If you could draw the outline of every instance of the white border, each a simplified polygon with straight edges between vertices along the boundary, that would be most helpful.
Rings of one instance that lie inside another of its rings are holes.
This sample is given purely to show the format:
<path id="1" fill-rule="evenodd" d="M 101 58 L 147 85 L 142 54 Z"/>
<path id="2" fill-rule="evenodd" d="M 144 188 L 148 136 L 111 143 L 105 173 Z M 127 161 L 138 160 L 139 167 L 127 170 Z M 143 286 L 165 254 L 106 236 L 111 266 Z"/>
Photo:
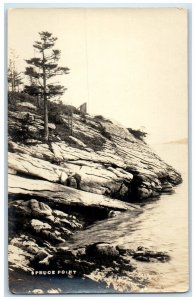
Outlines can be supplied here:
<path id="1" fill-rule="evenodd" d="M 189 1 L 178 1 L 178 3 L 173 3 L 162 0 L 160 4 L 153 0 L 149 2 L 144 0 L 141 2 L 124 0 L 122 3 L 114 0 L 102 1 L 82 1 L 63 1 L 59 0 L 56 4 L 51 1 L 21 1 L 13 1 L 12 2 L 6 1 L 0 2 L 0 28 L 1 44 L 0 42 L 1 60 L 0 65 L 2 70 L 1 74 L 4 74 L 4 51 L 5 47 L 3 47 L 4 43 L 4 4 L 9 4 L 14 6 L 18 4 L 30 5 L 34 5 L 38 4 L 39 6 L 44 4 L 50 6 L 56 6 L 62 4 L 70 6 L 82 6 L 83 4 L 96 5 L 124 6 L 129 4 L 135 6 L 155 6 L 173 6 L 177 4 L 181 5 L 191 4 Z M 192 229 L 194 229 L 196 224 L 195 207 L 195 188 L 196 184 L 195 179 L 195 171 L 196 161 L 194 155 L 196 151 L 194 130 L 196 125 L 195 102 L 195 87 L 194 83 L 195 79 L 195 58 L 194 53 L 196 53 L 195 40 L 196 34 L 195 30 L 196 26 L 195 15 L 196 7 L 194 3 L 192 3 L 192 30 L 193 31 L 192 38 L 192 54 L 193 52 L 192 63 L 193 68 L 192 79 L 193 84 L 192 91 L 192 112 L 190 112 L 190 118 L 192 126 L 192 139 L 191 146 L 193 155 L 191 164 L 192 166 L 192 213 L 193 211 L 192 220 Z M 1 139 L 0 150 L 1 151 L 0 156 L 0 191 L 1 195 L 0 199 L 1 203 L 0 210 L 0 219 L 2 222 L 1 232 L 2 238 L 2 245 L 5 238 L 7 239 L 6 235 L 7 229 L 3 230 L 4 225 L 6 226 L 4 222 L 4 218 L 7 208 L 3 209 L 4 197 L 4 170 L 6 163 L 4 156 L 4 144 L 6 143 L 4 133 L 5 133 L 4 112 L 4 85 L 3 76 L 1 76 L 0 95 L 1 95 L 0 102 L 0 135 Z M 173 295 L 169 294 L 160 294 L 160 296 L 155 296 L 149 294 L 144 296 L 136 295 L 118 295 L 117 297 L 121 299 L 125 297 L 137 297 L 137 299 L 142 299 L 145 297 L 151 297 L 154 299 L 162 299 L 162 297 L 166 297 L 170 299 L 174 299 L 179 297 L 182 299 L 192 298 L 196 296 L 195 291 L 194 282 L 196 282 L 195 275 L 195 255 L 192 258 L 192 280 L 193 278 L 192 294 L 177 294 Z M 79 299 L 79 297 L 89 297 L 94 299 L 100 296 L 85 295 L 77 296 L 66 295 L 62 296 L 41 296 L 48 299 L 51 297 L 54 299 L 58 299 L 58 297 L 65 297 L 68 299 Z M 0 294 L 3 298 L 8 297 L 11 299 L 17 297 L 12 295 L 4 294 L 4 280 L 7 281 L 7 277 L 1 276 L 0 285 Z M 3 245 L 0 246 L 0 254 L 2 270 L 2 275 L 4 275 L 3 266 L 7 259 L 7 255 L 4 251 Z M 192 254 L 196 253 L 195 239 L 192 235 Z M 102 298 L 110 297 L 114 298 L 117 296 L 111 295 L 101 295 Z M 37 298 L 37 295 L 32 297 Z M 24 296 L 25 299 L 28 296 Z"/>

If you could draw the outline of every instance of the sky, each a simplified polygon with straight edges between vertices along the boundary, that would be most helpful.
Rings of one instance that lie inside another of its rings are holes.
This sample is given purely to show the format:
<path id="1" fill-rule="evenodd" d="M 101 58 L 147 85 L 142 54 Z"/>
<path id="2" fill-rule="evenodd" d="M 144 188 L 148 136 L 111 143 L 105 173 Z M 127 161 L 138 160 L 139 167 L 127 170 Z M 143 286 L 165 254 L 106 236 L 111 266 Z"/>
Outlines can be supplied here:
<path id="1" fill-rule="evenodd" d="M 24 60 L 38 55 L 34 50 L 33 46 L 34 41 L 39 40 L 39 31 L 48 31 L 58 38 L 55 48 L 61 50 L 61 58 L 58 65 L 70 67 L 70 74 L 59 77 L 58 81 L 68 89 L 61 99 L 66 104 L 71 104 L 77 107 L 86 101 L 88 112 L 92 114 L 100 114 L 106 117 L 116 120 L 124 126 L 144 130 L 148 133 L 148 142 L 153 143 L 158 143 L 181 139 L 187 137 L 188 98 L 187 79 L 187 13 L 185 9 L 171 8 L 138 9 L 132 8 L 112 8 L 100 9 L 76 8 L 74 9 L 10 9 L 8 17 L 8 50 L 13 49 L 18 57 L 17 64 L 20 71 L 24 71 L 26 64 Z"/>

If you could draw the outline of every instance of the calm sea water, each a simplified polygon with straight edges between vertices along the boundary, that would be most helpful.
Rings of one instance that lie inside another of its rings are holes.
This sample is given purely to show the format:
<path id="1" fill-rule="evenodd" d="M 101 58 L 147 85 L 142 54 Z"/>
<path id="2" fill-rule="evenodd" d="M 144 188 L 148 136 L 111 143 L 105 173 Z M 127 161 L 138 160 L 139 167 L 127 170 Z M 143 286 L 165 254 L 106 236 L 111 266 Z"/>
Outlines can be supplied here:
<path id="1" fill-rule="evenodd" d="M 183 292 L 188 290 L 188 193 L 187 148 L 186 144 L 166 144 L 162 145 L 153 145 L 153 149 L 168 163 L 177 169 L 182 175 L 183 179 L 183 183 L 176 187 L 174 195 L 162 195 L 159 200 L 146 203 L 144 207 L 144 212 L 132 218 L 129 213 L 123 213 L 113 218 L 95 223 L 94 225 L 84 231 L 78 232 L 74 237 L 72 246 L 77 247 L 95 242 L 108 242 L 120 245 L 124 245 L 128 248 L 135 249 L 139 246 L 148 247 L 155 250 L 163 251 L 167 251 L 171 257 L 170 261 L 166 263 L 154 263 L 136 262 L 139 276 L 148 278 L 148 282 L 141 290 L 137 283 L 134 291 L 132 286 L 130 291 L 135 292 Z"/>

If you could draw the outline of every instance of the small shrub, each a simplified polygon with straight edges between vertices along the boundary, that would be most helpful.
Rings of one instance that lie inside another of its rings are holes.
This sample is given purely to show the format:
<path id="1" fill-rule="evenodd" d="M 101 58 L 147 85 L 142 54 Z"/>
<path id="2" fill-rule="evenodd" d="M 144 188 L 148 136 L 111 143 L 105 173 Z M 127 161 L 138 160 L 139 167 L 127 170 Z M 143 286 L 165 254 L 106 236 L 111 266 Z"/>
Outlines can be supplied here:
<path id="1" fill-rule="evenodd" d="M 136 138 L 143 141 L 147 134 L 147 133 L 140 130 L 135 130 L 131 128 L 127 128 L 130 133 Z"/>
<path id="2" fill-rule="evenodd" d="M 73 106 L 69 105 L 66 105 L 61 102 L 57 103 L 56 102 L 48 101 L 48 117 L 50 122 L 57 124 L 63 124 L 62 114 L 63 115 L 71 116 L 72 112 L 74 114 L 78 114 L 80 113 L 78 109 Z"/>
<path id="3" fill-rule="evenodd" d="M 15 103 L 19 101 L 20 102 L 29 102 L 33 104 L 37 103 L 36 102 L 36 101 L 35 97 L 29 95 L 29 94 L 22 92 L 8 92 L 8 103 L 12 103 L 11 104 Z"/>
<path id="4" fill-rule="evenodd" d="M 80 114 L 80 111 L 75 107 L 71 105 L 66 105 L 62 103 L 62 101 L 57 102 L 49 101 L 48 102 L 48 111 L 51 111 L 52 110 L 56 112 L 59 112 L 60 114 L 71 115 L 71 113 L 76 114 Z"/>
<path id="5" fill-rule="evenodd" d="M 103 117 L 102 115 L 97 115 L 93 118 L 95 118 L 95 120 L 102 121 L 104 121 L 112 124 L 112 121 Z"/>
<path id="6" fill-rule="evenodd" d="M 62 116 L 61 116 L 60 112 L 56 111 L 49 111 L 48 114 L 48 118 L 49 122 L 57 124 L 63 124 Z"/>
<path id="7" fill-rule="evenodd" d="M 104 121 L 104 117 L 101 115 L 97 115 L 93 118 Z"/>

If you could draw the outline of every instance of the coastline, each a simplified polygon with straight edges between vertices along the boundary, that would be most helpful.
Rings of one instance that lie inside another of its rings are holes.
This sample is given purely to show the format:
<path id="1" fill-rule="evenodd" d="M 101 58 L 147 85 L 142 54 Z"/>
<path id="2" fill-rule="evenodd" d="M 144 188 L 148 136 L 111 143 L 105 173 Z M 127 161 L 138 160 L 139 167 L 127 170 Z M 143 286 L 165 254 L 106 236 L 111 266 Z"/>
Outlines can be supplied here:
<path id="1" fill-rule="evenodd" d="M 85 123 L 78 114 L 74 114 L 74 126 L 72 136 L 68 132 L 64 134 L 68 120 L 66 114 L 62 118 L 62 124 L 50 123 L 50 143 L 44 143 L 40 138 L 40 133 L 44 127 L 40 114 L 36 107 L 24 102 L 15 111 L 10 106 L 9 113 L 9 207 L 9 266 L 10 278 L 14 277 L 14 273 L 19 271 L 25 274 L 39 270 L 45 271 L 54 269 L 67 272 L 75 266 L 76 278 L 90 278 L 94 280 L 92 275 L 97 269 L 101 272 L 112 272 L 118 276 L 124 272 L 135 274 L 135 260 L 157 262 L 167 262 L 170 258 L 167 253 L 145 248 L 141 245 L 135 249 L 128 249 L 107 243 L 102 242 L 75 249 L 70 249 L 68 243 L 75 233 L 82 230 L 97 221 L 115 217 L 124 212 L 129 213 L 131 218 L 141 213 L 143 209 L 139 203 L 155 199 L 161 194 L 172 193 L 176 184 L 181 183 L 182 179 L 178 172 L 159 158 L 144 141 L 138 139 L 126 129 L 102 117 L 93 117 L 87 114 Z M 9 286 L 12 293 L 13 287 Z"/>

